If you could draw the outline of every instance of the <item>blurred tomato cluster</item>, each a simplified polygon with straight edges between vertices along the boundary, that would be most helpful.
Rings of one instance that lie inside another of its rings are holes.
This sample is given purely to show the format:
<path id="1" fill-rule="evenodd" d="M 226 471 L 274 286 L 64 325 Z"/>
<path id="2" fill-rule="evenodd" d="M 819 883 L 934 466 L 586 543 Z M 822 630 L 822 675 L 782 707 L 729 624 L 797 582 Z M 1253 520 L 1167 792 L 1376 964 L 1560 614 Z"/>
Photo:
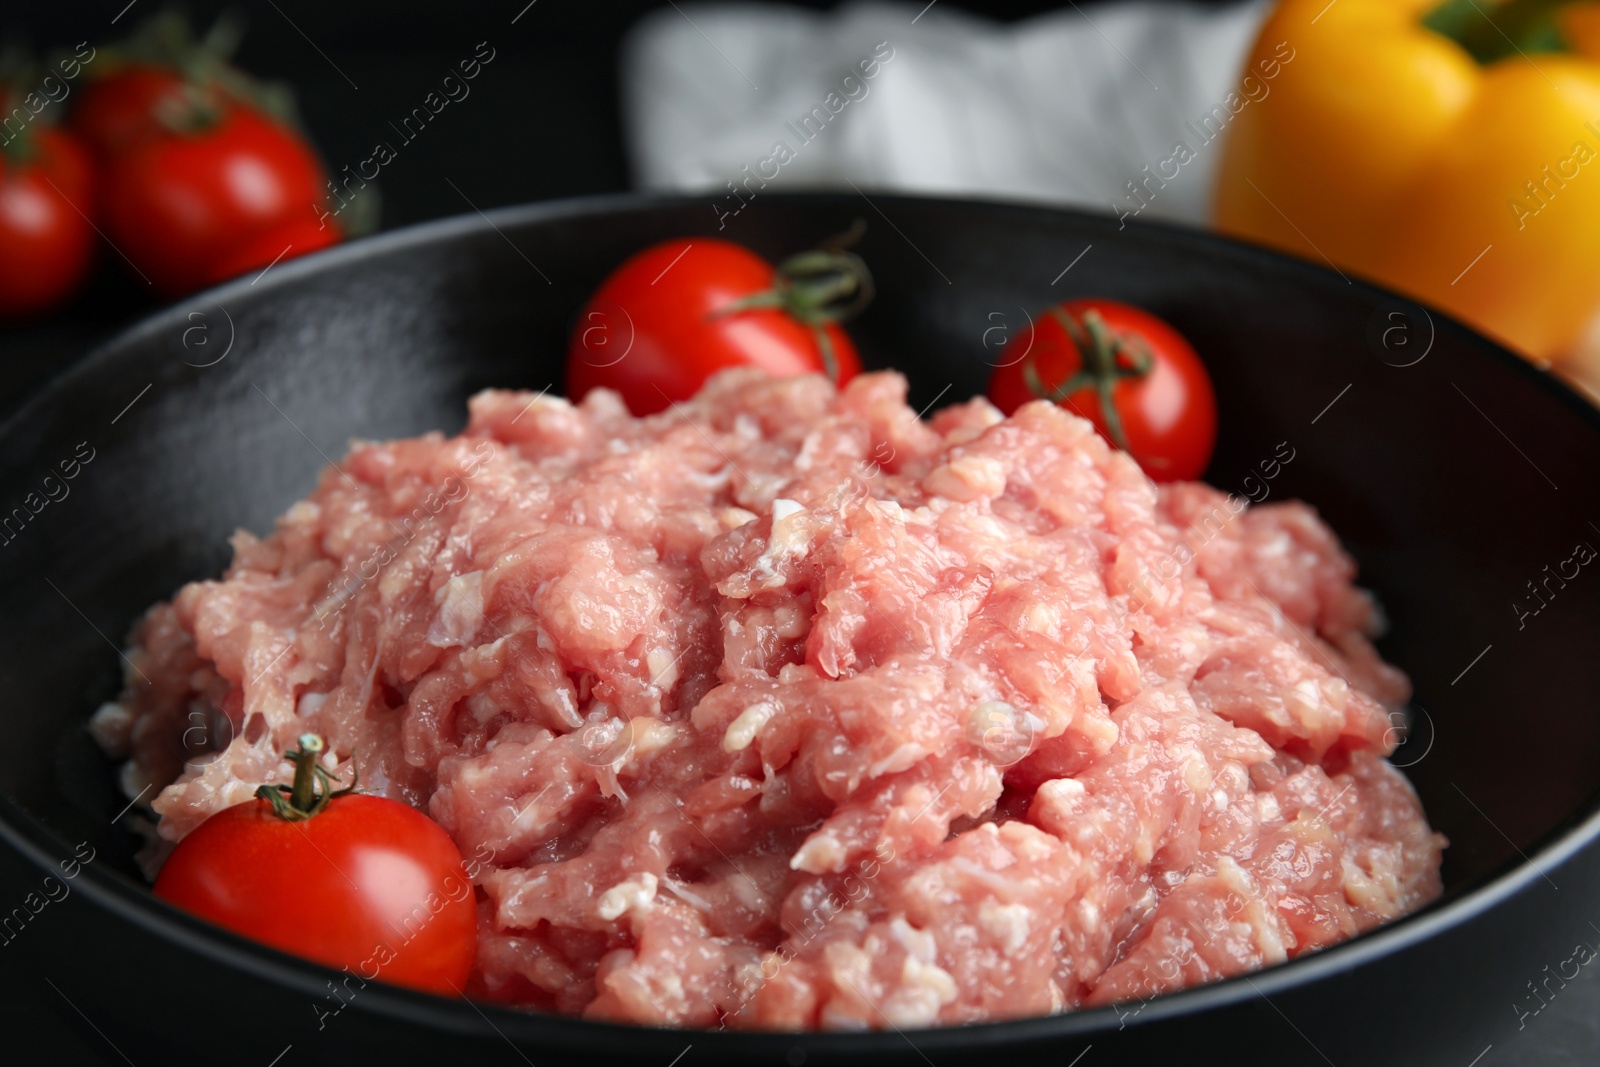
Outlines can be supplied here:
<path id="1" fill-rule="evenodd" d="M 0 319 L 39 317 L 62 306 L 87 282 L 103 237 L 116 261 L 161 297 L 176 297 L 338 242 L 344 233 L 323 211 L 328 180 L 325 168 L 297 124 L 287 89 L 258 82 L 234 67 L 229 59 L 239 38 L 235 24 L 225 19 L 200 39 L 174 15 L 163 14 L 146 23 L 125 41 L 98 49 L 86 43 L 44 65 L 8 61 L 0 72 Z"/>

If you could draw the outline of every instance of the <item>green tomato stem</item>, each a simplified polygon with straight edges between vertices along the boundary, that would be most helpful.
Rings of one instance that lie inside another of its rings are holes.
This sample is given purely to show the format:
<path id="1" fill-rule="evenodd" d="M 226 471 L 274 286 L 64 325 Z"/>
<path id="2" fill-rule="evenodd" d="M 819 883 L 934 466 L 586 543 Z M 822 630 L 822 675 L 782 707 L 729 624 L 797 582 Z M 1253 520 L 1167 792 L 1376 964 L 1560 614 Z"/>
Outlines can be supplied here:
<path id="1" fill-rule="evenodd" d="M 325 746 L 321 738 L 314 734 L 306 733 L 299 738 L 299 749 L 291 754 L 295 765 L 295 772 L 290 797 L 290 805 L 301 811 L 309 811 L 316 799 L 317 770 L 319 766 L 318 759 Z"/>
<path id="2" fill-rule="evenodd" d="M 323 739 L 315 733 L 305 733 L 298 740 L 299 747 L 285 755 L 296 765 L 292 785 L 262 784 L 255 795 L 269 803 L 277 816 L 288 821 L 303 821 L 321 813 L 333 799 L 353 792 L 356 787 L 356 774 L 352 774 L 352 785 L 336 791 L 331 783 L 340 780 L 320 764 L 319 757 L 326 748 Z"/>
<path id="3" fill-rule="evenodd" d="M 778 309 L 812 329 L 826 373 L 837 384 L 839 371 L 837 356 L 832 342 L 826 333 L 826 325 L 847 321 L 859 315 L 875 296 L 875 287 L 871 273 L 862 259 L 844 247 L 859 237 L 862 227 L 859 221 L 849 232 L 825 243 L 824 247 L 800 253 L 785 259 L 776 269 L 773 288 L 754 293 L 733 302 L 713 313 L 714 318 L 762 308 Z"/>
<path id="4" fill-rule="evenodd" d="M 1060 404 L 1083 389 L 1093 390 L 1106 428 L 1114 443 L 1125 452 L 1130 447 L 1114 399 L 1115 386 L 1123 379 L 1145 377 L 1155 363 L 1150 353 L 1137 343 L 1131 343 L 1114 333 L 1096 310 L 1086 310 L 1079 320 L 1058 306 L 1049 310 L 1079 352 L 1079 369 L 1053 388 L 1046 386 L 1036 368 L 1031 350 L 1022 368 L 1024 382 L 1033 396 Z"/>

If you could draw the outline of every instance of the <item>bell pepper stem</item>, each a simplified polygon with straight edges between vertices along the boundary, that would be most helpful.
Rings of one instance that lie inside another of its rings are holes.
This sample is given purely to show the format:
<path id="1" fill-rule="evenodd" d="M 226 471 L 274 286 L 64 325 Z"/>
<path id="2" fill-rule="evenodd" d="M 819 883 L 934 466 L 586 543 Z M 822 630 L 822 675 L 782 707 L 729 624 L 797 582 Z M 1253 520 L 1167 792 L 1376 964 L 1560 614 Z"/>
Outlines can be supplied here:
<path id="1" fill-rule="evenodd" d="M 1424 26 L 1457 42 L 1481 64 L 1488 64 L 1517 53 L 1560 51 L 1564 46 L 1554 15 L 1561 8 L 1570 4 L 1573 0 L 1508 0 L 1494 5 L 1485 0 L 1446 0 L 1425 14 L 1421 20 Z"/>

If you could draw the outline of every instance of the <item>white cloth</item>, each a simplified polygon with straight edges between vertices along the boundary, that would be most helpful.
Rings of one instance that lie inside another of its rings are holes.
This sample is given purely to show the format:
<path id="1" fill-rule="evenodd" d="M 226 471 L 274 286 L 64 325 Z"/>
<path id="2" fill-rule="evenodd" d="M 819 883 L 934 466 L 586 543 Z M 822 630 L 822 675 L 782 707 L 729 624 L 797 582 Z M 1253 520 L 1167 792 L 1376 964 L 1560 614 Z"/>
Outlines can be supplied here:
<path id="1" fill-rule="evenodd" d="M 1001 25 L 938 5 L 860 2 L 826 13 L 776 6 L 687 4 L 659 9 L 633 29 L 624 44 L 624 118 L 637 188 L 724 193 L 722 210 L 738 208 L 727 182 L 742 190 L 757 171 L 769 192 L 835 187 L 1036 200 L 1201 224 L 1207 219 L 1218 153 L 1215 142 L 1203 139 L 1231 115 L 1224 101 L 1245 99 L 1241 68 L 1267 7 L 1263 0 L 1223 8 L 1140 2 L 1068 7 L 1021 22 Z M 1146 167 L 1172 174 L 1174 147 L 1181 142 L 1193 153 L 1169 182 L 1146 181 Z M 864 79 L 861 65 L 882 41 L 892 55 Z M 821 106 L 826 125 L 801 129 L 799 120 Z M 1270 82 L 1256 81 L 1250 93 L 1270 93 Z M 793 158 L 773 157 L 781 141 Z M 1144 182 L 1137 198 L 1127 183 Z"/>

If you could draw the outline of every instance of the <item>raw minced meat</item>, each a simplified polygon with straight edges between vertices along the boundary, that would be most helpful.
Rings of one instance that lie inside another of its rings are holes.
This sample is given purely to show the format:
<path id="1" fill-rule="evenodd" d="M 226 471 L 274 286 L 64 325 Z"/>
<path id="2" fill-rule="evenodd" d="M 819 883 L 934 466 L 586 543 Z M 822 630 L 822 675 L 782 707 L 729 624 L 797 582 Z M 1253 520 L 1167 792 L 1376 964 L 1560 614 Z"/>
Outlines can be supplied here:
<path id="1" fill-rule="evenodd" d="M 1037 1014 L 1139 998 L 1276 964 L 1404 915 L 1438 895 L 1441 847 L 1407 782 L 1386 760 L 1409 683 L 1371 647 L 1377 616 L 1348 555 L 1307 505 L 1250 506 L 1201 484 L 1155 485 L 1080 418 L 1038 402 L 1005 419 L 980 398 L 919 421 L 896 374 L 866 374 L 839 391 L 824 379 L 727 372 L 689 403 L 637 420 L 606 390 L 579 403 L 511 391 L 478 394 L 463 435 L 360 444 L 262 539 L 240 532 L 226 577 L 188 585 L 137 627 L 125 693 L 95 721 L 102 742 L 131 758 L 122 777 L 130 795 L 152 784 L 163 842 L 290 771 L 280 756 L 307 729 L 326 735 L 336 771 L 429 812 L 458 842 L 480 891 L 480 930 L 474 996 L 588 1018 L 700 1027 L 905 1028 Z"/>

